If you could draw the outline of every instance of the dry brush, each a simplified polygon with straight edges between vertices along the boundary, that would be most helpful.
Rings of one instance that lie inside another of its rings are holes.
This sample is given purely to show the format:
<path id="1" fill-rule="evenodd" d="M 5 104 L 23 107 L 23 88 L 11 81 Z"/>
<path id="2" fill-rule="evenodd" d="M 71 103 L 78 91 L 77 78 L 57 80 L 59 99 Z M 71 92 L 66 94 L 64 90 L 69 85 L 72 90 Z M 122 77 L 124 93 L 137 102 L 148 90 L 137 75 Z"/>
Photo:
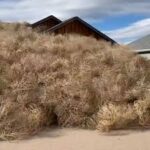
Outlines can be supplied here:
<path id="1" fill-rule="evenodd" d="M 77 35 L 56 35 L 58 36 L 34 32 L 26 25 L 14 24 L 8 24 L 0 23 L 0 138 L 4 140 L 9 139 L 24 138 L 27 136 L 32 135 L 47 127 L 49 127 L 55 124 L 66 127 L 77 127 L 97 129 L 104 131 L 108 131 L 114 129 L 126 128 L 132 125 L 139 125 L 144 126 L 150 124 L 150 62 L 147 60 L 131 52 L 127 47 L 119 46 L 113 46 L 108 43 L 102 41 L 98 41 L 90 37 L 86 37 Z"/>

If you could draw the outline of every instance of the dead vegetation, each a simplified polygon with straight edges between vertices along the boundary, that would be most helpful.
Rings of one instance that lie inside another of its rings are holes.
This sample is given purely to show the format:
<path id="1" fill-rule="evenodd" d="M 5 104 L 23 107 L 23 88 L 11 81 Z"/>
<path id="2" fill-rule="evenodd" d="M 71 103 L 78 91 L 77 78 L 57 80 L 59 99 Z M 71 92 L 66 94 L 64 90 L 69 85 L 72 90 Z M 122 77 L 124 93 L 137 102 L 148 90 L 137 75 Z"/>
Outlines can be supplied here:
<path id="1" fill-rule="evenodd" d="M 66 127 L 76 127 L 89 128 L 107 131 L 114 129 L 127 128 L 131 125 L 140 125 L 142 126 L 149 125 L 150 121 L 150 63 L 149 61 L 130 52 L 129 52 L 128 48 L 119 46 L 112 46 L 108 43 L 102 42 L 89 37 L 85 37 L 77 35 L 69 35 L 63 36 L 59 35 L 55 36 L 37 33 L 28 28 L 24 25 L 16 24 L 8 24 L 0 23 L 0 138 L 4 140 L 9 139 L 24 138 L 54 124 Z"/>

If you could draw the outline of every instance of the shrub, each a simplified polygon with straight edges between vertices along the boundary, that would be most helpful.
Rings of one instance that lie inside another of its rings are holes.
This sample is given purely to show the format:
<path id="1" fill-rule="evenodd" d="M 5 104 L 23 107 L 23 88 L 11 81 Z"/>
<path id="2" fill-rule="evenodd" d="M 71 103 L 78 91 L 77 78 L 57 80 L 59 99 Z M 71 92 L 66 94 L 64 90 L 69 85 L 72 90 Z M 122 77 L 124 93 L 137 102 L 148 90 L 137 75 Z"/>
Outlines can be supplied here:
<path id="1" fill-rule="evenodd" d="M 86 37 L 78 35 L 53 35 L 38 33 L 23 25 L 15 24 L 3 24 L 4 29 L 0 31 L 0 89 L 1 93 L 0 98 L 0 135 L 1 139 L 9 139 L 22 138 L 36 133 L 41 130 L 54 124 L 62 126 L 90 128 L 104 130 L 116 129 L 130 126 L 133 123 L 146 125 L 149 119 L 149 97 L 145 98 L 149 93 L 150 77 L 150 62 L 147 60 L 129 51 L 128 47 L 118 46 L 119 45 L 112 46 L 108 42 L 98 41 L 91 37 Z"/>
<path id="2" fill-rule="evenodd" d="M 103 131 L 108 131 L 114 129 L 120 129 L 125 128 L 131 125 L 131 124 L 135 124 L 137 119 L 137 116 L 135 112 L 133 107 L 129 105 L 121 105 L 110 104 L 103 106 L 100 110 L 98 114 L 98 118 L 99 122 L 98 121 L 97 129 Z"/>

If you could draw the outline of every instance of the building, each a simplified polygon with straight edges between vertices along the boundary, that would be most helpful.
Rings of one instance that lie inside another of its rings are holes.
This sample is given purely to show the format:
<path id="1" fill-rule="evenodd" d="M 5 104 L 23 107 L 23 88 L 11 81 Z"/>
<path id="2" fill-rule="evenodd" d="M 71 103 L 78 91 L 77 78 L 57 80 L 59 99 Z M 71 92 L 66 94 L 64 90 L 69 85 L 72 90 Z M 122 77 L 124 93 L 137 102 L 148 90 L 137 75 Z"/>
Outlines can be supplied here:
<path id="1" fill-rule="evenodd" d="M 150 59 L 150 35 L 148 35 L 135 41 L 127 45 L 130 47 L 139 54 Z"/>
<path id="2" fill-rule="evenodd" d="M 39 21 L 32 24 L 31 26 L 34 30 L 36 28 L 40 30 L 40 31 L 44 31 L 48 30 L 48 29 L 53 27 L 58 24 L 62 22 L 62 21 L 55 17 L 56 16 L 50 15 L 52 16 L 49 16 Z"/>
<path id="3" fill-rule="evenodd" d="M 78 17 L 74 17 L 65 21 L 62 22 L 62 21 L 53 16 L 50 16 L 37 22 L 31 25 L 33 29 L 34 28 L 39 28 L 41 32 L 42 31 L 54 34 L 78 34 L 86 36 L 90 36 L 95 38 L 99 40 L 103 40 L 109 42 L 113 44 L 116 44 L 116 42 L 112 39 L 92 26 L 80 18 Z"/>

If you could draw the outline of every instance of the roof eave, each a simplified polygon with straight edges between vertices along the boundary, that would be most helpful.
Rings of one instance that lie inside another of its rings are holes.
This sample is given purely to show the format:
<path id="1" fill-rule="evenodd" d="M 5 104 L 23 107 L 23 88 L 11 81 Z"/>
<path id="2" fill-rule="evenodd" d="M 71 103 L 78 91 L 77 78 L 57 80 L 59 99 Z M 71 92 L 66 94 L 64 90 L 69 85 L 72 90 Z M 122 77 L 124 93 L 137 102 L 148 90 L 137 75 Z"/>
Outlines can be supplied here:
<path id="1" fill-rule="evenodd" d="M 106 35 L 95 28 L 80 18 L 78 17 L 75 17 L 71 18 L 63 22 L 62 22 L 55 26 L 47 30 L 47 32 L 53 32 L 66 24 L 75 20 L 77 20 L 81 22 L 89 28 L 93 30 L 95 32 L 100 35 L 107 41 L 111 41 L 112 44 L 116 44 L 120 45 L 118 43 Z"/>
<path id="2" fill-rule="evenodd" d="M 38 25 L 50 19 L 54 19 L 55 20 L 59 23 L 63 22 L 62 21 L 54 16 L 53 15 L 49 16 L 43 19 L 36 22 L 30 25 L 33 27 Z"/>

